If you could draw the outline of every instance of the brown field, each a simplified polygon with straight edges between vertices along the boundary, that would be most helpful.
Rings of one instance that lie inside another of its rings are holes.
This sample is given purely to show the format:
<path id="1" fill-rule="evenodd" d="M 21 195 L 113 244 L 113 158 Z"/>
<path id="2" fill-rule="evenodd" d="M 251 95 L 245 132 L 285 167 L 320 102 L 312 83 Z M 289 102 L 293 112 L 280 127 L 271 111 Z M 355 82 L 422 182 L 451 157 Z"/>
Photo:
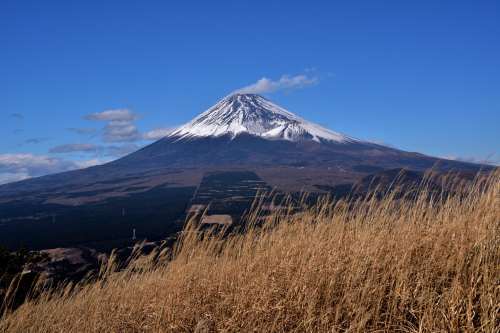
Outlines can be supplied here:
<path id="1" fill-rule="evenodd" d="M 422 191 L 416 200 L 403 200 L 392 193 L 381 199 L 369 198 L 352 202 L 323 202 L 301 214 L 279 211 L 268 217 L 264 228 L 250 227 L 246 233 L 222 239 L 218 237 L 200 237 L 200 231 L 188 226 L 173 253 L 159 253 L 159 263 L 153 263 L 153 256 L 138 258 L 125 271 L 115 272 L 111 262 L 104 268 L 98 281 L 44 295 L 22 306 L 12 313 L 5 313 L 0 321 L 0 331 L 13 332 L 240 332 L 490 332 L 498 332 L 500 304 L 500 176 L 499 172 L 487 178 L 476 179 L 475 183 L 456 185 L 459 194 L 448 196 L 437 195 L 429 199 L 424 184 L 410 194 Z M 258 207 L 248 219 L 257 221 Z"/>

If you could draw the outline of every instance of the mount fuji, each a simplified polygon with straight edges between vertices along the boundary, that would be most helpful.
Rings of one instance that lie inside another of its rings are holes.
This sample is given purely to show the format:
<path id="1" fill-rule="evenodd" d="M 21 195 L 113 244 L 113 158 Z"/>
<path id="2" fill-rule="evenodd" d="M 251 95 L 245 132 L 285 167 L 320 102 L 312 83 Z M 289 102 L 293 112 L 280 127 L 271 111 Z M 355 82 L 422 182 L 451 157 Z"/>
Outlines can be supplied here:
<path id="1" fill-rule="evenodd" d="M 179 127 L 163 138 L 127 156 L 104 165 L 26 180 L 0 186 L 0 198 L 11 196 L 17 197 L 27 192 L 45 191 L 53 187 L 70 186 L 86 187 L 89 181 L 109 181 L 123 177 L 138 176 L 148 179 L 163 174 L 192 174 L 195 170 L 202 172 L 218 169 L 241 169 L 257 171 L 273 186 L 289 190 L 315 190 L 312 184 L 323 183 L 334 184 L 351 182 L 373 172 L 397 168 L 423 171 L 432 168 L 439 170 L 477 171 L 480 165 L 436 158 L 417 153 L 404 151 L 358 139 L 328 129 L 299 117 L 259 95 L 235 93 L 226 97 L 187 123 Z M 308 173 L 318 175 L 313 179 L 309 179 Z M 191 184 L 187 176 L 184 180 Z"/>
<path id="2" fill-rule="evenodd" d="M 168 235 L 182 227 L 183 219 L 191 207 L 209 207 L 219 214 L 237 214 L 245 209 L 260 189 L 275 189 L 283 194 L 304 191 L 315 193 L 331 192 L 340 187 L 345 189 L 365 179 L 384 179 L 388 177 L 373 177 L 378 174 L 394 174 L 394 170 L 403 168 L 415 172 L 422 172 L 431 168 L 438 171 L 453 170 L 473 174 L 486 166 L 440 159 L 413 152 L 408 152 L 361 140 L 330 130 L 306 120 L 256 94 L 232 94 L 163 138 L 125 157 L 103 165 L 11 183 L 0 186 L 0 243 L 15 247 L 23 245 L 35 248 L 42 248 L 80 244 L 109 244 L 124 239 L 128 240 L 132 230 L 137 230 L 138 237 L 156 238 Z"/>
<path id="3" fill-rule="evenodd" d="M 181 126 L 162 139 L 128 156 L 109 164 L 121 169 L 191 168 L 221 167 L 228 168 L 272 168 L 315 169 L 326 171 L 340 182 L 355 179 L 364 174 L 386 169 L 403 168 L 422 171 L 432 167 L 442 170 L 456 169 L 463 170 L 476 170 L 477 165 L 434 158 L 417 153 L 407 152 L 355 138 L 325 128 L 319 125 L 308 121 L 256 94 L 237 94 L 227 96 L 189 122 Z M 295 183 L 294 189 L 308 188 L 308 181 L 289 179 L 288 184 Z M 269 179 L 270 183 L 279 187 L 284 184 Z"/>

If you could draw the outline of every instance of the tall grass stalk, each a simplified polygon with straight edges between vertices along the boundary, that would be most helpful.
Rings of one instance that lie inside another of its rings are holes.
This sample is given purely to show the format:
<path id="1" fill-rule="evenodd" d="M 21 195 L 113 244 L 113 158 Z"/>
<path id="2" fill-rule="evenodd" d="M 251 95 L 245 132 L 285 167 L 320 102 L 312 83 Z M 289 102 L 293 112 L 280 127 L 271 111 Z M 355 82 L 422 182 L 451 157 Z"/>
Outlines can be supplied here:
<path id="1" fill-rule="evenodd" d="M 133 260 L 125 270 L 114 270 L 112 260 L 103 268 L 97 281 L 65 289 L 57 293 L 46 292 L 40 297 L 3 316 L 0 322 L 0 332 L 190 332 L 204 322 L 207 330 L 229 332 L 457 332 L 461 331 L 498 332 L 500 303 L 500 176 L 498 172 L 486 178 L 479 177 L 471 184 L 462 184 L 451 194 L 429 195 L 425 188 L 415 188 L 410 198 L 403 198 L 394 191 L 381 199 L 375 195 L 367 198 L 333 202 L 324 200 L 300 213 L 292 209 L 282 209 L 267 217 L 261 226 L 258 203 L 248 217 L 250 227 L 244 232 L 225 237 L 203 233 L 192 223 L 188 224 L 174 249 Z"/>

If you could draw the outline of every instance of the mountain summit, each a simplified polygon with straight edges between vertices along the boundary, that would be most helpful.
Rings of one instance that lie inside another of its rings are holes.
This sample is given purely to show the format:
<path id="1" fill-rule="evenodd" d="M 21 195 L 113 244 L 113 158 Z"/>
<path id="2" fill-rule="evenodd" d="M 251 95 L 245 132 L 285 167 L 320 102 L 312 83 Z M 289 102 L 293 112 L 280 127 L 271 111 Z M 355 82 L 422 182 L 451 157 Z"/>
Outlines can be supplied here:
<path id="1" fill-rule="evenodd" d="M 307 121 L 277 105 L 259 95 L 253 94 L 233 94 L 226 97 L 191 121 L 171 133 L 168 137 L 176 137 L 182 139 L 191 139 L 195 138 L 229 136 L 233 139 L 237 136 L 244 133 L 270 140 L 280 140 L 297 141 L 312 140 L 318 142 L 327 141 L 341 143 L 358 141 L 345 135 L 332 131 L 313 123 Z"/>

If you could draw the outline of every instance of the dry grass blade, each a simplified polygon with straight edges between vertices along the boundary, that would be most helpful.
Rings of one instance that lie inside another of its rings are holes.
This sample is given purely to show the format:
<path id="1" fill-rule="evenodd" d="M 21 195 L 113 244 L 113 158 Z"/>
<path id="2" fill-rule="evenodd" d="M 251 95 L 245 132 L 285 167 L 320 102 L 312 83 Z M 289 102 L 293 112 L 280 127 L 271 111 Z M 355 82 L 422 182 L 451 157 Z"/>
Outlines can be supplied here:
<path id="1" fill-rule="evenodd" d="M 270 228 L 259 228 L 256 223 L 244 233 L 226 237 L 201 235 L 193 224 L 189 224 L 173 252 L 153 259 L 135 258 L 126 269 L 117 272 L 112 265 L 104 269 L 100 280 L 57 295 L 46 294 L 0 319 L 0 330 L 10 332 L 186 332 L 197 331 L 318 332 L 368 332 L 372 331 L 431 332 L 498 332 L 500 303 L 500 175 L 498 171 L 487 179 L 477 178 L 473 184 L 461 184 L 452 191 L 455 195 L 429 195 L 428 190 L 416 188 L 411 198 L 404 199 L 393 191 L 381 199 L 376 196 L 361 200 L 332 202 L 324 201 L 300 214 L 284 209 L 266 218 Z M 250 219 L 259 219 L 258 207 L 254 207 L 254 214 L 249 214 Z"/>

